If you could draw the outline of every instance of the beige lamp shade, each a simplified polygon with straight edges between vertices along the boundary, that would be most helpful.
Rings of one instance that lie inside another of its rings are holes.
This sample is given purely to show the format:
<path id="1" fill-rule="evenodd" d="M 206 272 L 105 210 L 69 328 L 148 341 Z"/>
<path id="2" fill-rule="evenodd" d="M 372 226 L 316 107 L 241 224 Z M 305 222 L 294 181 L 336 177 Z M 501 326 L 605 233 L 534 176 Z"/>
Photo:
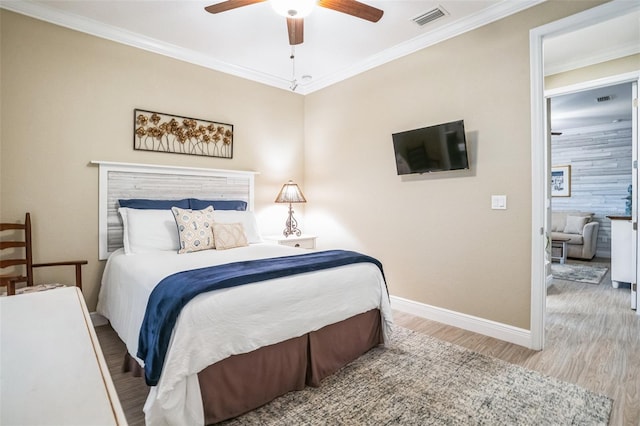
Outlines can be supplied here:
<path id="1" fill-rule="evenodd" d="M 306 199 L 297 184 L 293 183 L 290 179 L 289 182 L 284 184 L 275 201 L 277 203 L 305 203 Z"/>

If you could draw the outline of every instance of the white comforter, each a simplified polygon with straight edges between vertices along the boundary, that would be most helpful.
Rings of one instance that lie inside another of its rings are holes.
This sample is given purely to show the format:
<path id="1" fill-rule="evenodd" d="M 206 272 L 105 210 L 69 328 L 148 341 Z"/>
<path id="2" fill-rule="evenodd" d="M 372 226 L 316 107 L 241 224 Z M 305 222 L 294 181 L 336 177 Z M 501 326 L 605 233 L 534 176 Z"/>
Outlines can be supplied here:
<path id="1" fill-rule="evenodd" d="M 381 310 L 383 334 L 386 342 L 392 320 L 391 311 L 384 282 L 377 266 L 367 263 L 356 264 L 200 294 L 185 306 L 176 323 L 159 383 L 151 389 L 144 408 L 147 425 L 203 425 L 204 417 L 197 373 L 207 366 L 235 354 L 246 353 L 261 347 L 290 339 L 375 308 Z M 303 253 L 297 248 L 267 244 L 253 244 L 249 246 L 227 250 L 210 250 L 180 255 L 174 252 L 160 252 L 126 255 L 120 249 L 109 257 L 103 276 L 97 311 L 109 320 L 133 357 L 137 354 L 138 337 L 150 293 L 161 279 L 178 271 L 242 260 L 282 256 Z"/>

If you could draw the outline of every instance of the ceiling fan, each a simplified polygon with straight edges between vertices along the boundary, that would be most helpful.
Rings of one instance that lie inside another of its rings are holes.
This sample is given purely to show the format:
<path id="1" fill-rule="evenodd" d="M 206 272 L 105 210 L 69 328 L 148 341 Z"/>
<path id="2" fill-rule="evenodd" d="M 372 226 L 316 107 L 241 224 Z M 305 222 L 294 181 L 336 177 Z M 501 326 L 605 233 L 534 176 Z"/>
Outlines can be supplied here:
<path id="1" fill-rule="evenodd" d="M 291 46 L 303 43 L 304 39 L 304 17 L 308 15 L 316 4 L 322 7 L 343 13 L 372 22 L 376 22 L 380 20 L 384 12 L 376 8 L 354 0 L 269 0 L 275 11 L 281 15 L 286 17 L 289 40 Z M 260 3 L 268 0 L 226 0 L 221 2 L 205 7 L 206 11 L 214 14 L 257 3 Z"/>

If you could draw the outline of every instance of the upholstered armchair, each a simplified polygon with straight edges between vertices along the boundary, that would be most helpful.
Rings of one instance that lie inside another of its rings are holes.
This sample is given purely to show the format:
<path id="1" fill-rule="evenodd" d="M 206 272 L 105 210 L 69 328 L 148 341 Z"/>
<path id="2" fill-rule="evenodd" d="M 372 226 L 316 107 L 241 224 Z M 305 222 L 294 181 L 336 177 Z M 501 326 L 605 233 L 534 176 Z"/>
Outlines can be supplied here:
<path id="1" fill-rule="evenodd" d="M 599 222 L 593 220 L 593 213 L 588 213 L 576 211 L 552 211 L 552 239 L 560 239 L 567 238 L 567 257 L 590 260 L 595 256 L 596 252 L 598 229 L 599 231 Z"/>

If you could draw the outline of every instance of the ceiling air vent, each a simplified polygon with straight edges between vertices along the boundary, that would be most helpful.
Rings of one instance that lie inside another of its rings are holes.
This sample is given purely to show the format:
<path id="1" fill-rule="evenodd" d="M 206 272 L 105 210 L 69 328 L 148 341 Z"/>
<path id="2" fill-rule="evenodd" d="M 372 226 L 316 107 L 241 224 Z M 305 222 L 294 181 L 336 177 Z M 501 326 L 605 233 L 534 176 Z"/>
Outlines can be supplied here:
<path id="1" fill-rule="evenodd" d="M 611 95 L 605 95 L 607 96 L 603 96 L 596 98 L 596 99 L 598 103 L 603 102 L 611 101 L 612 97 Z"/>
<path id="2" fill-rule="evenodd" d="M 417 25 L 422 26 L 426 25 L 426 24 L 438 19 L 447 15 L 447 12 L 440 6 L 432 10 L 412 18 L 412 21 L 416 23 Z"/>

